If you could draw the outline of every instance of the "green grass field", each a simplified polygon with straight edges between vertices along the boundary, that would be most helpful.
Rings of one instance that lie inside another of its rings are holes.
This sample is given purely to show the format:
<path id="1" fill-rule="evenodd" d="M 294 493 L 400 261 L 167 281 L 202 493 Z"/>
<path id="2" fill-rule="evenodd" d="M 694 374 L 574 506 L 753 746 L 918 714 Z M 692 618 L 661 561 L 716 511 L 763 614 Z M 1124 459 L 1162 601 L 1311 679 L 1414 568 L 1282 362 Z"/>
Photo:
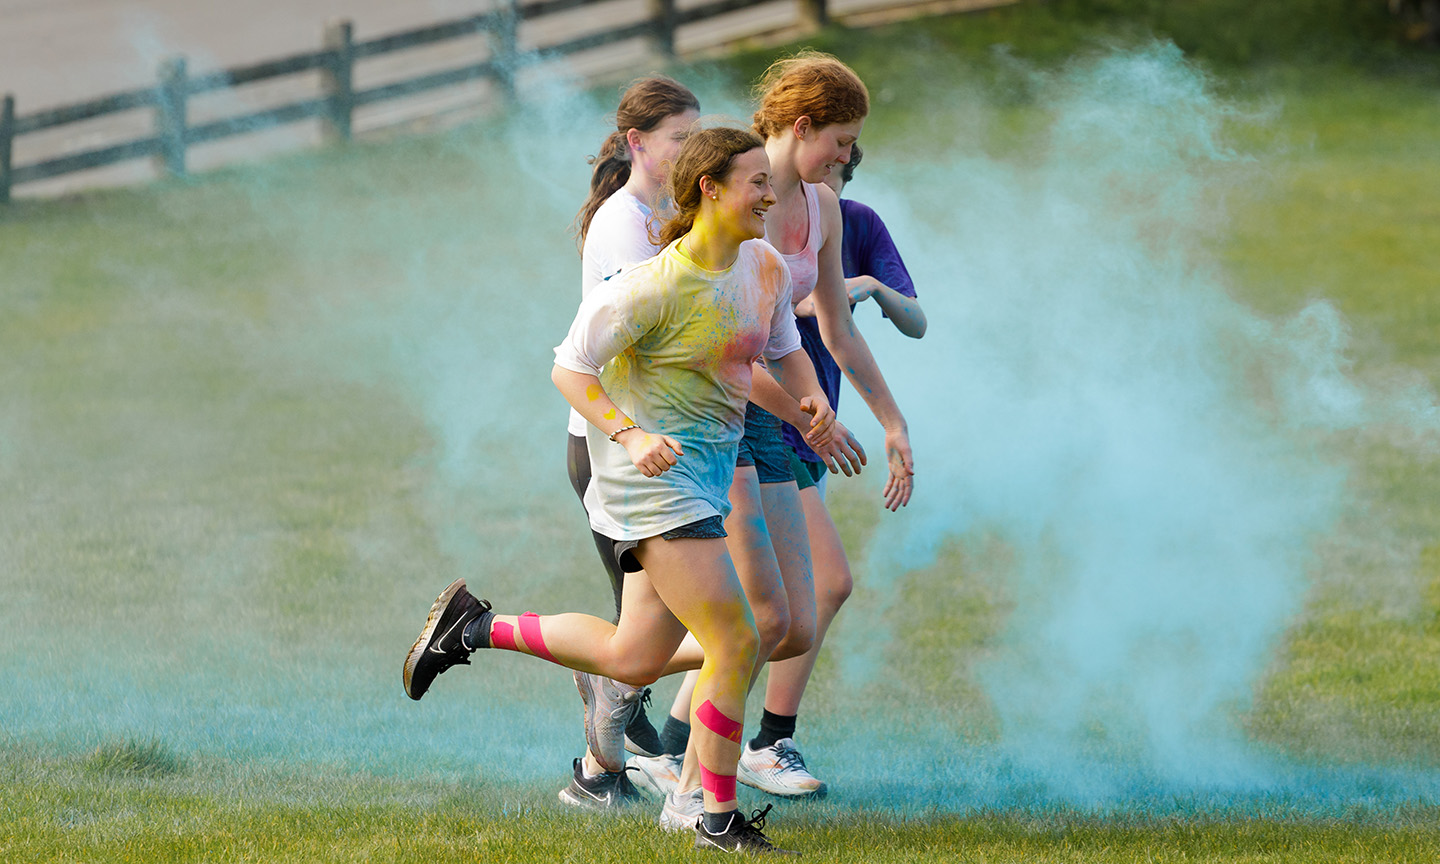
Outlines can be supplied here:
<path id="1" fill-rule="evenodd" d="M 879 510 L 877 476 L 831 484 L 830 501 L 856 566 L 857 594 L 836 626 L 802 714 L 802 745 L 837 792 L 823 803 L 776 805 L 771 834 L 814 859 L 842 861 L 1435 861 L 1440 851 L 1440 441 L 1440 149 L 1440 61 L 1327 31 L 1325 57 L 1297 50 L 1307 18 L 1250 20 L 1226 3 L 1197 4 L 1194 21 L 1155 3 L 1052 3 L 820 36 L 814 44 L 849 59 L 873 87 L 866 160 L 852 191 L 887 217 L 916 275 L 932 330 L 918 345 L 888 335 L 873 309 L 857 313 L 883 365 L 896 385 L 915 433 L 921 468 L 916 504 L 897 517 Z M 0 861 L 430 861 L 681 860 L 689 845 L 652 829 L 649 809 L 609 820 L 568 812 L 553 797 L 581 747 L 569 676 L 508 654 L 451 674 L 418 706 L 399 690 L 400 662 L 435 592 L 461 573 L 499 605 L 603 610 L 609 599 L 559 462 L 564 408 L 548 383 L 550 353 L 573 314 L 576 259 L 565 233 L 613 95 L 605 90 L 436 136 L 368 143 L 146 188 L 16 204 L 0 212 L 0 736 Z M 774 52 L 768 50 L 684 70 L 710 109 L 743 114 L 742 85 Z M 1034 397 L 1028 410 L 987 390 L 992 378 Z M 1171 36 L 1194 64 L 1148 41 Z"/>

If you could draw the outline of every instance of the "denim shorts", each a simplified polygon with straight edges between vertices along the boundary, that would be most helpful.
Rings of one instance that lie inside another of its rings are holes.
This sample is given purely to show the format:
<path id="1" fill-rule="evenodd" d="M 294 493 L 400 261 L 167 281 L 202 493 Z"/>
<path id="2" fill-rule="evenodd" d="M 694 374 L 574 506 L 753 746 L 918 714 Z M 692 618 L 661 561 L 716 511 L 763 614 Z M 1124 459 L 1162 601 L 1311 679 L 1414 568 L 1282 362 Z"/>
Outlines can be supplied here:
<path id="1" fill-rule="evenodd" d="M 728 536 L 721 516 L 715 515 L 660 533 L 659 537 L 666 540 L 683 539 L 720 539 Z M 616 559 L 625 572 L 636 572 L 643 569 L 633 553 L 642 539 L 612 541 Z"/>
<path id="2" fill-rule="evenodd" d="M 796 478 L 791 466 L 792 450 L 784 443 L 781 432 L 782 422 L 778 417 L 752 403 L 747 403 L 744 432 L 737 455 L 736 467 L 755 466 L 759 483 L 793 482 Z"/>

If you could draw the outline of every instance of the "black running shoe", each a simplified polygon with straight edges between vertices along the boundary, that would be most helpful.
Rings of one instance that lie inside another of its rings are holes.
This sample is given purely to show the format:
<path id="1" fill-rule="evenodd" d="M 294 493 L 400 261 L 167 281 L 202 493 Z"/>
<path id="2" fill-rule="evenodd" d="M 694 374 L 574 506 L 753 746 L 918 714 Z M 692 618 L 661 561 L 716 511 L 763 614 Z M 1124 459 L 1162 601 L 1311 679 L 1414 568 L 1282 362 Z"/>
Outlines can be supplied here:
<path id="1" fill-rule="evenodd" d="M 487 601 L 477 599 L 470 594 L 462 577 L 454 581 L 441 593 L 432 606 L 425 625 L 406 658 L 403 670 L 403 682 L 406 693 L 414 700 L 419 700 L 437 676 L 456 664 L 469 664 L 469 655 L 476 649 L 465 647 L 462 636 L 467 624 L 490 611 L 491 607 Z"/>
<path id="2" fill-rule="evenodd" d="M 569 805 L 596 810 L 611 810 L 645 800 L 642 795 L 626 776 L 624 772 L 604 772 L 594 777 L 586 777 L 582 767 L 582 760 L 577 758 L 573 765 L 573 777 L 569 785 L 558 792 L 559 800 Z"/>
<path id="3" fill-rule="evenodd" d="M 660 736 L 646 715 L 645 707 L 650 701 L 650 688 L 644 688 L 641 692 L 641 704 L 634 716 L 625 729 L 625 746 L 628 751 L 638 755 L 652 758 L 661 755 L 664 751 Z"/>
<path id="4" fill-rule="evenodd" d="M 727 852 L 760 853 L 791 855 L 800 855 L 799 851 L 779 849 L 761 831 L 772 805 L 768 805 L 762 810 L 753 812 L 749 821 L 741 816 L 738 810 L 733 813 L 727 830 L 718 835 L 712 834 L 706 829 L 702 818 L 696 828 L 695 848 Z"/>

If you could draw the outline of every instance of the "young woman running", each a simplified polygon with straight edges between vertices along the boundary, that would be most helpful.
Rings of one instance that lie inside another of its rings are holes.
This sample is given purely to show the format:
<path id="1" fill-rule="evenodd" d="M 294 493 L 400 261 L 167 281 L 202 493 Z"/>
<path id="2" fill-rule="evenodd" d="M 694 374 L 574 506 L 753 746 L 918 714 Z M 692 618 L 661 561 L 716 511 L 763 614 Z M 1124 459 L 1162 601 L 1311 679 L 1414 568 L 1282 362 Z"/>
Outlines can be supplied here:
<path id="1" fill-rule="evenodd" d="M 729 498 L 735 509 L 726 523 L 727 545 L 758 623 L 762 656 L 796 657 L 807 649 L 814 631 L 814 598 L 802 512 L 788 453 L 779 439 L 780 421 L 759 409 L 747 408 L 745 433 Z M 686 88 L 666 77 L 637 80 L 626 92 L 617 111 L 617 131 L 610 136 L 595 162 L 590 196 L 576 218 L 583 245 L 583 293 L 587 295 L 598 283 L 660 251 L 653 233 L 656 211 L 665 209 L 663 186 L 671 163 L 698 116 L 698 101 Z M 637 782 L 663 795 L 678 783 L 681 758 L 658 756 L 659 742 L 643 711 L 643 690 L 586 673 L 575 674 L 586 708 L 587 754 L 574 764 L 570 783 L 559 792 L 562 802 L 603 809 L 633 798 L 635 794 L 620 766 L 625 744 L 642 754 L 631 760 Z M 583 418 L 572 410 L 568 454 L 571 482 L 582 501 L 591 476 Z M 690 828 L 702 805 L 696 773 L 694 794 L 682 804 L 668 800 L 661 823 L 674 828 Z M 757 370 L 777 411 L 789 410 L 786 420 L 803 425 L 810 419 L 761 367 Z M 623 574 L 609 541 L 591 531 L 614 588 L 618 620 Z M 827 459 L 844 461 L 844 451 L 817 444 Z M 673 728 L 689 717 L 688 702 L 666 725 Z M 769 417 L 772 425 L 756 429 L 751 417 Z M 771 488 L 778 472 L 788 489 Z M 698 647 L 688 655 L 698 666 Z"/>
<path id="2" fill-rule="evenodd" d="M 770 669 L 760 733 L 746 745 L 740 774 L 748 784 L 780 794 L 824 786 L 807 769 L 794 738 L 799 706 L 826 632 L 854 586 L 850 568 L 837 528 L 824 503 L 825 464 L 792 427 L 785 427 L 784 438 L 795 454 L 795 469 L 807 525 L 817 590 L 817 634 L 811 649 L 803 655 L 774 664 Z M 882 220 L 869 206 L 848 199 L 839 199 L 843 220 L 842 264 L 850 304 L 873 299 L 900 332 L 915 339 L 923 337 L 928 323 L 908 271 Z M 833 406 L 838 404 L 841 370 L 821 338 L 811 298 L 795 306 L 803 345 Z M 838 197 L 864 155 L 856 142 L 846 163 L 825 180 Z"/>
<path id="3" fill-rule="evenodd" d="M 868 92 L 856 74 L 838 59 L 814 51 L 773 63 L 757 85 L 759 106 L 754 117 L 755 130 L 765 137 L 777 202 L 766 222 L 766 236 L 786 260 L 795 283 L 794 300 L 813 306 L 819 331 L 883 427 L 889 473 L 883 492 L 887 508 L 893 511 L 908 503 L 913 483 L 913 463 L 906 424 L 862 336 L 854 326 L 840 260 L 843 228 L 837 197 L 822 182 L 834 166 L 845 163 L 868 115 Z M 740 781 L 774 794 L 796 797 L 824 795 L 825 785 L 807 773 L 798 751 L 752 746 L 743 750 Z M 761 721 L 761 740 L 783 730 L 784 717 L 767 710 Z M 837 424 L 836 440 L 856 452 L 856 468 L 864 460 L 857 444 Z M 820 636 L 818 612 L 830 592 L 816 585 L 816 638 Z M 687 692 L 683 687 L 676 704 L 683 704 Z M 832 472 L 841 467 L 826 456 Z"/>
<path id="4" fill-rule="evenodd" d="M 589 194 L 575 220 L 582 249 L 582 298 L 587 297 L 597 285 L 660 251 L 651 230 L 658 211 L 664 211 L 669 169 L 699 116 L 699 101 L 690 90 L 668 77 L 656 76 L 635 80 L 623 94 L 616 112 L 616 131 L 608 136 L 594 160 Z M 563 802 L 578 806 L 605 808 L 639 797 L 624 774 L 624 743 L 647 756 L 660 754 L 659 737 L 645 715 L 643 703 L 647 691 L 578 671 L 575 678 L 585 706 L 587 749 L 584 758 L 574 761 L 571 782 L 558 793 Z M 567 471 L 574 489 L 583 505 L 591 477 L 585 418 L 571 408 L 568 422 Z M 595 546 L 611 583 L 618 622 L 622 603 L 623 570 L 615 556 L 613 541 L 591 530 Z"/>
<path id="5" fill-rule="evenodd" d="M 694 133 L 682 148 L 670 177 L 677 216 L 664 225 L 662 253 L 599 286 L 583 304 L 565 342 L 557 348 L 553 380 L 566 399 L 585 419 L 593 476 L 585 497 L 593 529 L 611 540 L 627 575 L 618 625 L 583 613 L 498 615 L 458 579 L 440 594 L 404 664 L 404 685 L 411 698 L 420 699 L 437 676 L 483 648 L 509 649 L 633 684 L 648 684 L 665 672 L 688 629 L 704 652 L 691 720 L 704 791 L 704 814 L 696 824 L 695 846 L 730 851 L 776 851 L 761 831 L 764 812 L 748 820 L 736 813 L 735 772 L 741 744 L 745 693 L 762 657 L 753 615 L 721 537 L 754 362 L 764 356 L 777 382 L 802 405 L 818 438 L 834 421 L 794 327 L 788 268 L 763 238 L 766 212 L 773 203 L 769 162 L 761 140 L 746 130 L 719 128 Z"/>

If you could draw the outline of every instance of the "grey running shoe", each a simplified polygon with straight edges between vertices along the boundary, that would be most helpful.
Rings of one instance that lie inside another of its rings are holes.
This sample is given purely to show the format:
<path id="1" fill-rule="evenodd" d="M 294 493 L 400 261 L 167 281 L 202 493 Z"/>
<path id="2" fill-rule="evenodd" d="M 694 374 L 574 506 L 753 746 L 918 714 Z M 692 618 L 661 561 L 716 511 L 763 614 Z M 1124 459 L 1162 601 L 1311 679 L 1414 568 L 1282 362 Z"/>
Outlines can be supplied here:
<path id="1" fill-rule="evenodd" d="M 748 742 L 742 748 L 737 769 L 737 780 L 747 785 L 776 796 L 795 798 L 811 797 L 818 798 L 824 797 L 827 791 L 826 784 L 812 775 L 806 767 L 803 757 L 792 738 L 783 738 L 771 746 L 752 751 Z"/>
<path id="2" fill-rule="evenodd" d="M 604 770 L 617 773 L 624 770 L 624 730 L 641 704 L 642 694 L 639 688 L 598 675 L 576 671 L 574 678 L 583 702 L 587 745 L 591 754 Z"/>
<path id="3" fill-rule="evenodd" d="M 454 581 L 441 593 L 432 606 L 423 629 L 406 657 L 403 669 L 403 685 L 408 696 L 414 700 L 420 700 L 436 677 L 455 664 L 469 664 L 469 656 L 475 649 L 464 645 L 462 636 L 468 624 L 483 615 L 489 614 L 491 607 L 487 601 L 477 599 L 467 591 L 463 577 Z"/>
<path id="4" fill-rule="evenodd" d="M 596 810 L 611 810 L 641 801 L 643 797 L 623 772 L 615 773 L 605 772 L 593 777 L 586 777 L 583 768 L 583 760 L 576 758 L 573 765 L 572 782 L 558 793 L 559 800 L 573 806 Z"/>
<path id="5" fill-rule="evenodd" d="M 625 747 L 629 752 L 642 756 L 650 757 L 659 756 L 664 752 L 660 737 L 644 710 L 650 701 L 650 688 L 644 688 L 641 692 L 641 705 L 625 730 Z"/>
<path id="6" fill-rule="evenodd" d="M 703 826 L 703 821 L 696 826 L 695 848 L 728 852 L 763 853 L 799 856 L 799 851 L 781 849 L 775 846 L 762 832 L 766 816 L 773 805 L 768 805 L 761 811 L 755 811 L 748 820 L 741 816 L 738 810 L 732 813 L 727 830 L 719 834 L 712 834 Z"/>
<path id="7" fill-rule="evenodd" d="M 658 795 L 666 795 L 677 787 L 683 762 L 683 756 L 660 755 L 655 757 L 633 756 L 626 763 L 627 767 L 635 772 L 635 786 Z"/>
<path id="8" fill-rule="evenodd" d="M 659 826 L 666 831 L 674 833 L 697 830 L 704 811 L 703 790 L 698 787 L 690 792 L 672 791 L 666 795 L 658 821 Z"/>

